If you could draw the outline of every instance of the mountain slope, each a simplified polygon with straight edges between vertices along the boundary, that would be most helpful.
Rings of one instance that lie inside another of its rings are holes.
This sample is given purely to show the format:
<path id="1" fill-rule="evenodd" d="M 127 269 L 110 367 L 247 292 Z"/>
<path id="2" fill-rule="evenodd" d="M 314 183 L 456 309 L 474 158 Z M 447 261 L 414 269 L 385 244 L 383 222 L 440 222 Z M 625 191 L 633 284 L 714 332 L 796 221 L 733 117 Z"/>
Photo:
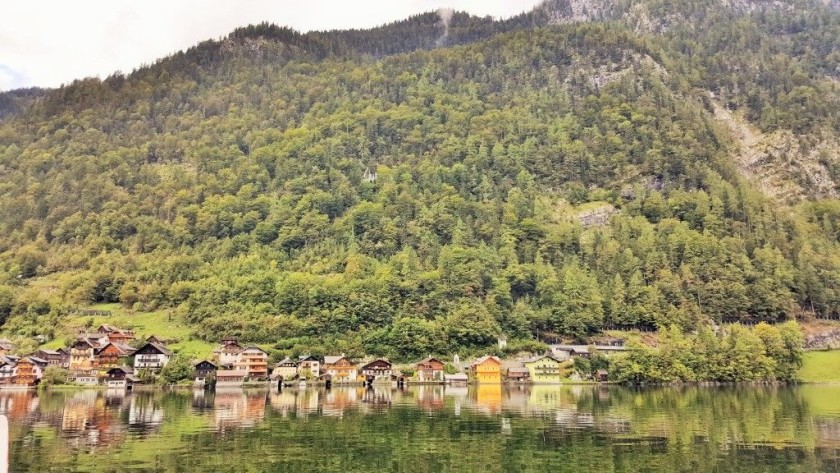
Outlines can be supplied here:
<path id="1" fill-rule="evenodd" d="M 82 81 L 55 91 L 0 124 L 0 310 L 6 334 L 21 336 L 51 330 L 78 304 L 118 302 L 138 310 L 166 309 L 193 328 L 193 336 L 211 341 L 223 332 L 291 351 L 334 349 L 405 357 L 459 350 L 484 350 L 500 332 L 519 340 L 558 334 L 581 338 L 607 327 L 652 327 L 676 324 L 688 330 L 711 321 L 780 320 L 801 316 L 840 316 L 840 202 L 828 199 L 785 207 L 768 198 L 738 170 L 739 138 L 715 110 L 743 117 L 761 132 L 836 137 L 829 75 L 835 57 L 820 43 L 837 24 L 834 12 L 812 6 L 802 18 L 817 23 L 798 39 L 773 40 L 760 13 L 726 13 L 709 34 L 690 42 L 677 22 L 655 34 L 641 33 L 622 14 L 601 15 L 605 21 L 550 25 L 553 3 L 502 23 L 453 14 L 448 33 L 438 12 L 372 31 L 299 34 L 266 24 L 238 30 L 225 40 L 205 43 L 124 77 Z M 755 65 L 756 57 L 789 63 L 767 83 L 733 71 Z M 737 55 L 716 34 L 724 32 L 758 42 L 749 54 Z M 804 96 L 801 108 L 776 110 L 796 90 Z"/>

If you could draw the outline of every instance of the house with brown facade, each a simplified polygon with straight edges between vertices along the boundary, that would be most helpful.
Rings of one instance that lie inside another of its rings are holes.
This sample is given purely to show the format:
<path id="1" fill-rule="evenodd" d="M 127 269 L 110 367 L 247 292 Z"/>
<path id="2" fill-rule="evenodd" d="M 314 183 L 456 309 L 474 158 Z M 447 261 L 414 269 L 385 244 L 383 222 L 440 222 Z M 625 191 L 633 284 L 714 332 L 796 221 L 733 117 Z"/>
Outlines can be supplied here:
<path id="1" fill-rule="evenodd" d="M 445 366 L 443 362 L 433 357 L 429 357 L 422 360 L 416 364 L 416 377 L 417 381 L 426 383 L 433 382 L 444 382 L 444 370 Z"/>
<path id="2" fill-rule="evenodd" d="M 88 338 L 78 338 L 70 348 L 70 356 L 69 367 L 70 371 L 88 371 L 96 368 L 96 351 L 100 345 L 98 342 L 94 342 Z"/>
<path id="3" fill-rule="evenodd" d="M 124 365 L 127 358 L 133 355 L 135 351 L 131 346 L 116 342 L 109 342 L 95 350 L 95 365 L 98 369 L 102 370 L 119 366 Z"/>
<path id="4" fill-rule="evenodd" d="M 233 387 L 241 387 L 247 374 L 247 372 L 243 370 L 224 370 L 220 369 L 216 371 L 216 388 Z"/>
<path id="5" fill-rule="evenodd" d="M 333 383 L 348 383 L 357 381 L 358 369 L 357 364 L 342 354 L 338 356 L 327 356 L 324 358 L 323 373 L 329 375 Z"/>
<path id="6" fill-rule="evenodd" d="M 140 379 L 134 374 L 134 369 L 129 366 L 121 366 L 110 368 L 105 375 L 104 382 L 109 389 L 121 389 L 130 390 L 134 385 L 139 383 Z"/>
<path id="7" fill-rule="evenodd" d="M 216 364 L 206 360 L 202 360 L 194 365 L 194 374 L 195 384 L 203 386 L 209 380 L 215 377 L 215 374 L 218 368 Z"/>
<path id="8" fill-rule="evenodd" d="M 35 386 L 39 383 L 44 371 L 48 365 L 47 361 L 36 357 L 29 356 L 20 359 L 15 366 L 11 380 L 12 384 L 20 386 Z"/>
<path id="9" fill-rule="evenodd" d="M 46 360 L 48 364 L 61 367 L 67 367 L 64 364 L 66 360 L 69 364 L 69 358 L 65 360 L 64 352 L 60 350 L 40 349 L 32 353 L 32 356 L 42 359 Z"/>
<path id="10" fill-rule="evenodd" d="M 507 380 L 514 383 L 526 383 L 530 381 L 530 370 L 526 367 L 510 367 L 507 372 Z"/>
<path id="11" fill-rule="evenodd" d="M 103 324 L 97 329 L 97 333 L 107 337 L 108 341 L 113 342 L 126 344 L 135 339 L 135 335 L 133 331 L 120 328 L 111 325 Z"/>
<path id="12" fill-rule="evenodd" d="M 392 365 L 387 359 L 378 359 L 362 366 L 361 370 L 366 382 L 390 382 L 392 377 Z"/>

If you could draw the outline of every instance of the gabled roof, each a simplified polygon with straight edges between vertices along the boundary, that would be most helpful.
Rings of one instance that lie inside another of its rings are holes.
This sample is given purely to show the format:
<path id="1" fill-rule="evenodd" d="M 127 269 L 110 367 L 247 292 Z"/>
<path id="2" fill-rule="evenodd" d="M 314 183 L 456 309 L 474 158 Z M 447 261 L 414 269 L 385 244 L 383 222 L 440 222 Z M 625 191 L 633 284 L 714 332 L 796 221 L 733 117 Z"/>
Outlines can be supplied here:
<path id="1" fill-rule="evenodd" d="M 336 356 L 325 356 L 324 359 L 324 364 L 334 364 L 341 360 L 341 359 L 345 359 L 352 364 L 355 364 L 350 359 L 343 355 L 340 355 Z"/>
<path id="2" fill-rule="evenodd" d="M 555 357 L 551 355 L 538 355 L 527 360 L 526 359 L 524 363 L 533 363 L 539 361 L 543 359 L 548 358 L 555 361 L 556 362 L 560 363 L 560 360 L 559 360 Z"/>
<path id="3" fill-rule="evenodd" d="M 155 348 L 159 353 L 167 356 L 171 356 L 172 352 L 165 346 L 161 344 L 154 342 L 147 342 L 135 351 L 138 352 L 148 346 Z"/>
<path id="4" fill-rule="evenodd" d="M 125 366 L 121 366 L 117 367 L 111 368 L 106 372 L 109 373 L 116 371 L 121 371 L 126 374 L 131 374 L 135 373 L 133 367 Z"/>
<path id="5" fill-rule="evenodd" d="M 311 361 L 321 362 L 318 358 L 313 355 L 300 355 L 298 358 L 298 362 Z"/>
<path id="6" fill-rule="evenodd" d="M 135 352 L 134 348 L 128 345 L 122 343 L 114 342 L 109 342 L 96 349 L 96 353 L 100 353 L 106 349 L 109 345 L 115 347 L 121 354 L 125 356 L 129 356 Z"/>
<path id="7" fill-rule="evenodd" d="M 7 340 L 4 340 L 0 341 L 0 349 L 7 350 L 5 351 L 10 351 L 14 349 L 14 345 L 9 341 Z"/>
<path id="8" fill-rule="evenodd" d="M 23 363 L 30 363 L 39 365 L 44 366 L 48 365 L 47 361 L 37 357 L 32 356 L 28 356 L 22 358 L 18 360 L 18 364 Z"/>
<path id="9" fill-rule="evenodd" d="M 211 365 L 215 368 L 218 368 L 218 365 L 210 361 L 206 360 L 202 360 L 197 362 L 194 364 L 194 367 L 197 367 L 202 364 L 207 364 Z"/>
<path id="10" fill-rule="evenodd" d="M 292 364 L 296 366 L 300 363 L 297 361 L 292 360 L 288 357 L 287 357 L 275 364 L 275 366 L 279 366 L 288 364 Z"/>
<path id="11" fill-rule="evenodd" d="M 62 354 L 58 351 L 54 350 L 44 349 L 43 348 L 38 350 L 34 353 L 36 353 L 40 352 L 46 355 L 58 356 Z"/>
<path id="12" fill-rule="evenodd" d="M 501 365 L 501 360 L 497 357 L 492 355 L 486 355 L 474 361 L 470 366 L 474 366 L 482 364 L 487 361 L 492 360 L 497 363 Z"/>
<path id="13" fill-rule="evenodd" d="M 97 330 L 98 332 L 109 333 L 118 333 L 122 334 L 133 335 L 133 331 L 106 324 L 101 324 Z"/>
<path id="14" fill-rule="evenodd" d="M 365 369 L 376 363 L 380 363 L 379 362 L 387 364 L 388 366 L 392 366 L 391 362 L 386 359 L 382 358 L 380 358 L 372 361 L 366 364 L 361 369 Z"/>
<path id="15" fill-rule="evenodd" d="M 243 352 L 249 351 L 251 352 L 258 351 L 264 354 L 266 354 L 268 353 L 264 350 L 256 346 L 249 346 L 240 351 Z"/>
<path id="16" fill-rule="evenodd" d="M 434 357 L 430 356 L 421 360 L 416 363 L 417 365 L 427 363 L 434 361 L 439 363 L 444 364 L 444 362 Z"/>

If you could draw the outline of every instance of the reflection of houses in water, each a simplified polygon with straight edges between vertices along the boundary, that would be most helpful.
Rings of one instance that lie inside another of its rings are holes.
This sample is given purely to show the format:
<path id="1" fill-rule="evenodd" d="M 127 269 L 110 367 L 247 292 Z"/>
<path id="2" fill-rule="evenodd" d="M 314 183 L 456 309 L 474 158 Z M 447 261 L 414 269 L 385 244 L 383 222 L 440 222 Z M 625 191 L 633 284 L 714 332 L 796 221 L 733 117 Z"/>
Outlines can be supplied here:
<path id="1" fill-rule="evenodd" d="M 390 406 L 392 402 L 392 389 L 388 386 L 375 386 L 365 389 L 362 398 L 363 411 L 368 411 L 372 410 L 379 411 Z"/>
<path id="2" fill-rule="evenodd" d="M 269 403 L 273 409 L 284 417 L 288 416 L 288 414 L 295 411 L 297 404 L 297 391 L 293 389 L 286 389 L 278 391 L 272 391 L 269 395 Z"/>
<path id="3" fill-rule="evenodd" d="M 317 413 L 320 407 L 321 395 L 321 391 L 316 389 L 305 389 L 300 391 L 299 392 L 297 398 L 297 415 L 304 417 L 312 413 Z"/>
<path id="4" fill-rule="evenodd" d="M 132 432 L 138 432 L 142 434 L 147 434 L 158 429 L 164 419 L 164 412 L 161 406 L 156 403 L 154 397 L 145 393 L 131 395 L 129 409 L 129 427 Z"/>
<path id="5" fill-rule="evenodd" d="M 24 420 L 27 417 L 35 414 L 38 409 L 39 403 L 39 399 L 33 391 L 10 391 L 0 393 L 0 414 L 5 415 L 9 421 L 16 422 Z"/>
<path id="6" fill-rule="evenodd" d="M 473 394 L 475 405 L 478 410 L 491 413 L 496 413 L 500 410 L 502 403 L 502 392 L 503 386 L 500 384 L 480 384 L 475 387 Z"/>
<path id="7" fill-rule="evenodd" d="M 218 430 L 223 431 L 231 427 L 253 427 L 265 417 L 266 391 L 246 392 L 240 389 L 229 389 L 216 392 L 214 402 L 215 425 Z"/>
<path id="8" fill-rule="evenodd" d="M 332 416 L 341 417 L 346 410 L 357 405 L 365 392 L 364 388 L 353 388 L 339 388 L 326 391 L 323 396 L 322 414 L 326 416 Z"/>
<path id="9" fill-rule="evenodd" d="M 205 412 L 213 410 L 214 400 L 213 392 L 209 392 L 202 388 L 193 389 L 192 401 L 191 405 L 194 410 L 198 412 Z"/>
<path id="10" fill-rule="evenodd" d="M 417 405 L 427 411 L 435 411 L 443 409 L 445 405 L 444 398 L 444 387 L 439 385 L 423 385 L 417 387 L 414 391 L 416 398 Z"/>
<path id="11" fill-rule="evenodd" d="M 65 402 L 64 408 L 62 413 L 61 426 L 62 433 L 73 446 L 80 447 L 89 447 L 118 444 L 125 438 L 125 429 L 118 416 L 118 408 L 109 407 L 104 396 L 100 397 L 98 391 L 83 391 L 75 394 Z"/>

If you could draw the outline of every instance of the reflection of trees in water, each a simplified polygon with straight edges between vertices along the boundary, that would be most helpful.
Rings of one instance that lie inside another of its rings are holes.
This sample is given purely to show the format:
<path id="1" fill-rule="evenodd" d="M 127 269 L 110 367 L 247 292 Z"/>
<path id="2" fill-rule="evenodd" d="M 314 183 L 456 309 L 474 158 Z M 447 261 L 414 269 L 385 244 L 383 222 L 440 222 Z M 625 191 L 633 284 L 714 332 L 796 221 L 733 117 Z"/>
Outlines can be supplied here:
<path id="1" fill-rule="evenodd" d="M 245 469 L 264 470 L 268 464 L 328 471 L 338 465 L 377 470 L 398 465 L 406 469 L 422 459 L 419 452 L 435 452 L 426 470 L 469 468 L 477 462 L 498 466 L 489 471 L 541 470 L 553 465 L 576 464 L 581 471 L 637 470 L 641 464 L 652 470 L 690 469 L 735 471 L 745 457 L 772 470 L 788 461 L 809 464 L 812 471 L 825 471 L 840 448 L 840 419 L 815 410 L 812 406 L 836 403 L 840 387 L 777 388 L 773 387 L 662 388 L 634 389 L 588 386 L 533 386 L 470 388 L 425 386 L 402 389 L 385 388 L 286 389 L 279 392 L 237 390 L 217 393 L 132 393 L 119 400 L 100 392 L 25 394 L 0 393 L 0 409 L 18 416 L 12 423 L 12 458 L 27 471 L 44 471 L 34 466 L 50 464 L 25 448 L 45 425 L 61 435 L 38 440 L 39 453 L 56 461 L 77 461 L 67 453 L 74 450 L 108 456 L 102 445 L 122 445 L 121 450 L 143 452 L 147 441 L 153 441 L 159 456 L 188 455 L 191 467 L 214 470 L 210 459 L 234 461 Z M 302 461 L 316 451 L 320 459 L 312 464 Z M 203 455 L 184 454 L 195 450 Z"/>

